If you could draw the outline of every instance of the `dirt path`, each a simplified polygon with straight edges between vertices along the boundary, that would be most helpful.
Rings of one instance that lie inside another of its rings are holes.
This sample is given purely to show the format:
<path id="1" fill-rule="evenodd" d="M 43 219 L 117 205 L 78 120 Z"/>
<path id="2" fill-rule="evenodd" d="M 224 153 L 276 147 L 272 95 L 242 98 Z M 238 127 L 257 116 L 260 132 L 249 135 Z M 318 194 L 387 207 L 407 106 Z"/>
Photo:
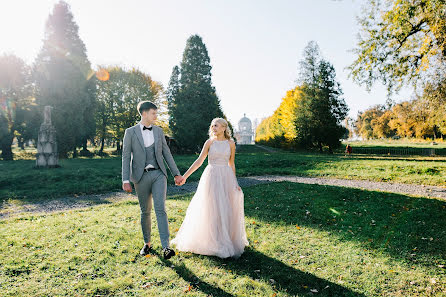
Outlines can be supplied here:
<path id="1" fill-rule="evenodd" d="M 239 183 L 242 188 L 253 186 L 258 184 L 265 183 L 284 181 L 308 184 L 329 185 L 380 191 L 402 194 L 438 198 L 446 200 L 446 187 L 416 185 L 358 180 L 350 180 L 329 178 L 309 177 L 287 176 L 253 176 L 251 177 L 242 177 L 238 178 Z M 9 217 L 24 213 L 47 213 L 72 209 L 84 208 L 102 204 L 108 204 L 123 200 L 138 200 L 134 194 L 130 194 L 120 191 L 101 194 L 74 196 L 70 196 L 48 200 L 43 200 L 30 203 L 16 204 L 18 203 L 3 203 L 0 208 L 0 219 Z M 180 195 L 195 192 L 197 186 L 197 182 L 191 182 L 180 187 L 174 186 L 168 186 L 167 195 L 171 197 L 176 195 Z"/>
<path id="2" fill-rule="evenodd" d="M 362 189 L 395 193 L 408 195 L 438 198 L 446 200 L 446 187 L 408 184 L 369 181 L 365 180 L 351 180 L 331 178 L 288 176 L 256 176 L 248 178 L 254 179 L 258 182 L 272 182 L 285 181 L 309 184 L 328 185 Z"/>

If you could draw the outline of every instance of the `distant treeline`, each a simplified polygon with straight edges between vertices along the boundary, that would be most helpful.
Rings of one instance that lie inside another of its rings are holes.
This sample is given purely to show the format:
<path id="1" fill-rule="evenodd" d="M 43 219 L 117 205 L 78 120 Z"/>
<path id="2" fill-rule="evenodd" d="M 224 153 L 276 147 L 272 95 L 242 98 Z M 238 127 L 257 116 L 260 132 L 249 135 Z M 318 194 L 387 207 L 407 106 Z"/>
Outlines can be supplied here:
<path id="1" fill-rule="evenodd" d="M 365 139 L 393 138 L 397 137 L 406 138 L 435 139 L 441 138 L 444 139 L 446 135 L 446 81 L 444 78 L 442 82 L 438 82 L 434 85 L 427 85 L 423 92 L 423 94 L 416 99 L 410 101 L 406 101 L 390 106 L 376 105 L 358 114 L 358 118 L 354 124 L 355 133 Z"/>

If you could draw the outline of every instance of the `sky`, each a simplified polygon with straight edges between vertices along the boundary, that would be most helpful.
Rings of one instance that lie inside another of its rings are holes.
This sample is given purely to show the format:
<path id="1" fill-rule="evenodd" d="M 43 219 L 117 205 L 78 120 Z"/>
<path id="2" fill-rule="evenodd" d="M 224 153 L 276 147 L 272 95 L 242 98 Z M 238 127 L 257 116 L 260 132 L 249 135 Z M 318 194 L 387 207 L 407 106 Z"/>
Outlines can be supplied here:
<path id="1" fill-rule="evenodd" d="M 164 1 L 142 0 L 67 0 L 79 29 L 79 34 L 86 46 L 88 58 L 95 69 L 98 65 L 117 65 L 129 68 L 135 67 L 151 75 L 153 79 L 162 83 L 166 89 L 173 67 L 180 63 L 187 38 L 195 33 L 201 36 L 208 50 L 212 67 L 212 79 L 224 113 L 234 126 L 244 114 L 252 120 L 270 116 L 279 105 L 287 90 L 294 88 L 298 74 L 298 63 L 302 58 L 304 47 L 312 40 L 318 43 L 323 57 L 333 64 L 347 104 L 350 108 L 349 116 L 355 118 L 358 112 L 376 104 L 384 104 L 386 100 L 386 89 L 378 83 L 368 93 L 365 87 L 357 85 L 348 76 L 347 67 L 356 59 L 351 50 L 356 46 L 359 29 L 356 19 L 365 0 L 207 0 L 176 0 Z M 45 22 L 57 0 L 0 0 L 0 54 L 12 53 L 32 64 L 42 45 Z M 397 102 L 410 99 L 412 92 L 408 87 L 392 98 Z"/>

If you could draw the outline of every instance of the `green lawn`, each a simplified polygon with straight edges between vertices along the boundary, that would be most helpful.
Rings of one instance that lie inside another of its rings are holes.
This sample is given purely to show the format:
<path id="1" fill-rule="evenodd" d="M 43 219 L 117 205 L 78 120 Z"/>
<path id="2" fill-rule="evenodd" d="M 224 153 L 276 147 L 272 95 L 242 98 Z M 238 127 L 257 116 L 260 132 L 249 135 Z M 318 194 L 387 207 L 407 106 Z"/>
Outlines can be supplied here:
<path id="1" fill-rule="evenodd" d="M 328 154 L 279 152 L 270 153 L 254 146 L 243 146 L 236 156 L 237 176 L 275 175 L 287 175 L 310 176 L 397 182 L 405 183 L 446 186 L 446 157 L 399 157 L 358 155 L 346 157 L 342 154 L 326 155 Z M 121 190 L 121 156 L 103 158 L 81 158 L 60 160 L 61 168 L 49 169 L 34 169 L 35 160 L 0 161 L 0 200 L 8 200 L 12 202 L 16 200 L 25 200 L 46 199 L 68 195 L 98 193 Z M 175 159 L 180 172 L 184 173 L 197 157 L 197 155 L 176 155 Z M 187 181 L 198 181 L 207 162 L 206 160 L 202 167 L 190 177 Z M 169 178 L 169 183 L 173 185 L 173 178 Z"/>
<path id="2" fill-rule="evenodd" d="M 245 201 L 246 228 L 250 245 L 240 259 L 234 260 L 181 253 L 167 262 L 158 254 L 148 257 L 138 257 L 142 242 L 137 199 L 83 209 L 44 215 L 26 215 L 0 220 L 0 290 L 4 296 L 183 296 L 372 296 L 445 296 L 446 283 L 446 201 L 336 187 L 287 183 L 283 182 L 256 186 L 244 189 Z M 171 233 L 173 237 L 182 222 L 191 195 L 170 197 L 167 202 Z M 158 252 L 160 244 L 153 213 L 153 243 Z"/>
<path id="3" fill-rule="evenodd" d="M 289 175 L 330 177 L 335 178 L 380 181 L 387 181 L 414 184 L 435 185 L 442 186 L 446 185 L 446 158 L 442 157 L 395 157 L 360 155 L 346 157 L 340 154 L 331 155 L 302 153 L 258 153 L 254 154 L 246 154 L 238 157 L 237 166 L 238 174 L 243 175 Z"/>

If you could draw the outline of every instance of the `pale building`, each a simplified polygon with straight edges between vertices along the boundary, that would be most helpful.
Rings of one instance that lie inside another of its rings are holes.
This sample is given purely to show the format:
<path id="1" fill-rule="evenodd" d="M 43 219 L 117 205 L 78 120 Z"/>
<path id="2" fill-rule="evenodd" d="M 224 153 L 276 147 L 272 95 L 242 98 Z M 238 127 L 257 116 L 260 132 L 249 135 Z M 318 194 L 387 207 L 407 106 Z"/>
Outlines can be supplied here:
<path id="1" fill-rule="evenodd" d="M 254 134 L 254 132 L 251 121 L 250 119 L 246 117 L 246 114 L 244 114 L 244 117 L 239 120 L 238 125 L 238 129 L 234 132 L 234 136 L 237 140 L 238 145 L 239 144 L 252 144 L 254 140 L 253 138 Z"/>

